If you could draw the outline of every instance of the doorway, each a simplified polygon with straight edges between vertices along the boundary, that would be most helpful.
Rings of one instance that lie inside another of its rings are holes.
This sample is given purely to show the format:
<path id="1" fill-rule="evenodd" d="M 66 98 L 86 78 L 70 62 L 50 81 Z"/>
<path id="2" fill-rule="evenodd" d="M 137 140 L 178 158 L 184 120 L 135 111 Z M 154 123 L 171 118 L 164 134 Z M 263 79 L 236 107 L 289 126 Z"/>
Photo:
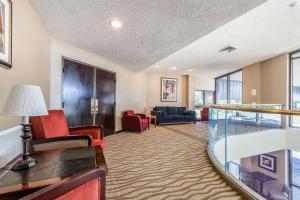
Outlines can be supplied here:
<path id="1" fill-rule="evenodd" d="M 115 129 L 115 118 L 116 96 L 116 74 L 112 72 L 74 60 L 66 58 L 63 58 L 63 70 L 62 93 L 62 104 L 68 123 L 70 127 L 92 125 L 103 125 L 104 129 L 104 136 L 106 136 L 114 133 Z"/>

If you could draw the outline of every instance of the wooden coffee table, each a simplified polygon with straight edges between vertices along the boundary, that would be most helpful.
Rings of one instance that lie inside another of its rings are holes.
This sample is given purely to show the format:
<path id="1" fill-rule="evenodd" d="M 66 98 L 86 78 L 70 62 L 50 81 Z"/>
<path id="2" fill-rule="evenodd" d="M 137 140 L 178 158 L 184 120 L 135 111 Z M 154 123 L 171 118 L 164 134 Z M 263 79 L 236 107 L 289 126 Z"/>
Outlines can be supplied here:
<path id="1" fill-rule="evenodd" d="M 150 124 L 153 120 L 154 122 L 155 128 L 157 124 L 157 119 L 156 115 L 147 115 L 148 123 L 148 129 L 150 129 Z"/>

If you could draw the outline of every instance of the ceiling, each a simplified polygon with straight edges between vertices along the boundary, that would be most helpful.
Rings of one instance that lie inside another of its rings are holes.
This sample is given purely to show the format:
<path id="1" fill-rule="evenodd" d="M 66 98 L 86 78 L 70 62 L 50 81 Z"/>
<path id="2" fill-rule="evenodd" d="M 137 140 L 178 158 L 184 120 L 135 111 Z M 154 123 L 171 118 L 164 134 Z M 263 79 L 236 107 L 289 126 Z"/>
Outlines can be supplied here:
<path id="1" fill-rule="evenodd" d="M 267 0 L 83 0 L 31 0 L 35 8 L 41 16 L 48 30 L 53 37 L 59 40 L 99 55 L 115 63 L 132 70 L 140 71 L 161 60 L 161 63 L 167 67 L 174 64 L 182 66 L 189 65 L 202 68 L 202 59 L 211 66 L 224 66 L 220 59 L 208 61 L 204 56 L 211 55 L 206 52 L 203 55 L 203 50 L 207 49 L 215 52 L 225 44 L 235 42 L 240 45 L 239 41 L 234 40 L 236 33 L 232 32 L 229 38 L 225 36 L 226 42 L 222 41 L 224 44 L 214 42 L 213 46 L 209 43 L 207 39 L 199 45 L 203 47 L 196 47 L 197 52 L 192 52 L 192 55 L 198 54 L 201 58 L 198 62 L 194 57 L 187 63 L 188 55 L 183 55 L 187 50 L 175 52 L 193 42 L 261 4 Z M 122 29 L 116 30 L 109 26 L 109 22 L 115 19 L 120 20 L 123 24 Z M 231 61 L 227 61 L 228 67 L 235 63 Z M 254 22 L 251 22 L 251 26 L 255 26 Z M 171 54 L 171 57 L 163 59 Z M 223 36 L 219 34 L 214 36 Z"/>
<path id="2" fill-rule="evenodd" d="M 160 66 L 157 69 L 154 65 L 148 69 L 150 71 L 163 73 L 173 71 L 182 74 L 194 74 L 200 76 L 213 78 L 238 69 L 244 66 L 276 56 L 283 53 L 294 51 L 300 48 L 300 0 L 298 0 L 298 4 L 294 7 L 289 6 L 291 2 L 295 2 L 295 0 L 270 0 L 265 3 L 230 22 L 222 26 L 183 48 L 170 55 L 158 62 Z M 237 46 L 237 50 L 227 53 L 222 53 L 218 51 L 228 45 Z M 177 70 L 172 70 L 175 66 Z"/>

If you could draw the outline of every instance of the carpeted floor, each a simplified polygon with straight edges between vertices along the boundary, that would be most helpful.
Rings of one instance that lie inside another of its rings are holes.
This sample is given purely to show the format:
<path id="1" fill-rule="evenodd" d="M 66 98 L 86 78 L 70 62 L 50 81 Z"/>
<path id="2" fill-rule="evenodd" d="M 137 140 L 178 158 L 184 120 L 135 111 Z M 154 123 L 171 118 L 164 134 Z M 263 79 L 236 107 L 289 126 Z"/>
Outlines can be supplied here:
<path id="1" fill-rule="evenodd" d="M 112 200 L 125 200 L 129 199 L 144 200 L 148 199 L 159 200 L 183 200 L 192 199 L 199 200 L 203 199 L 208 200 L 225 199 L 236 200 L 243 198 L 227 184 L 213 168 L 209 161 L 206 150 L 207 144 L 207 124 L 200 123 L 195 126 L 194 124 L 174 125 L 163 126 L 155 128 L 151 126 L 151 130 L 146 131 L 141 134 L 124 132 L 114 135 L 106 137 L 108 144 L 105 155 L 109 171 L 107 179 L 107 199 Z"/>

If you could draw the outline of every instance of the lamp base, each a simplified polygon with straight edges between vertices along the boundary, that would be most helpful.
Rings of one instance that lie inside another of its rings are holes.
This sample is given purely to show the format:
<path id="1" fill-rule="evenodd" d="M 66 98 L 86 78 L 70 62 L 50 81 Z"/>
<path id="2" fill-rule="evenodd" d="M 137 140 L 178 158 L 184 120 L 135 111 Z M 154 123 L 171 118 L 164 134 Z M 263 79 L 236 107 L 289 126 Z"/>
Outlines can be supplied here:
<path id="1" fill-rule="evenodd" d="M 28 156 L 26 160 L 19 160 L 17 163 L 13 165 L 11 169 L 15 171 L 17 170 L 28 169 L 37 165 L 37 161 L 31 157 Z"/>

